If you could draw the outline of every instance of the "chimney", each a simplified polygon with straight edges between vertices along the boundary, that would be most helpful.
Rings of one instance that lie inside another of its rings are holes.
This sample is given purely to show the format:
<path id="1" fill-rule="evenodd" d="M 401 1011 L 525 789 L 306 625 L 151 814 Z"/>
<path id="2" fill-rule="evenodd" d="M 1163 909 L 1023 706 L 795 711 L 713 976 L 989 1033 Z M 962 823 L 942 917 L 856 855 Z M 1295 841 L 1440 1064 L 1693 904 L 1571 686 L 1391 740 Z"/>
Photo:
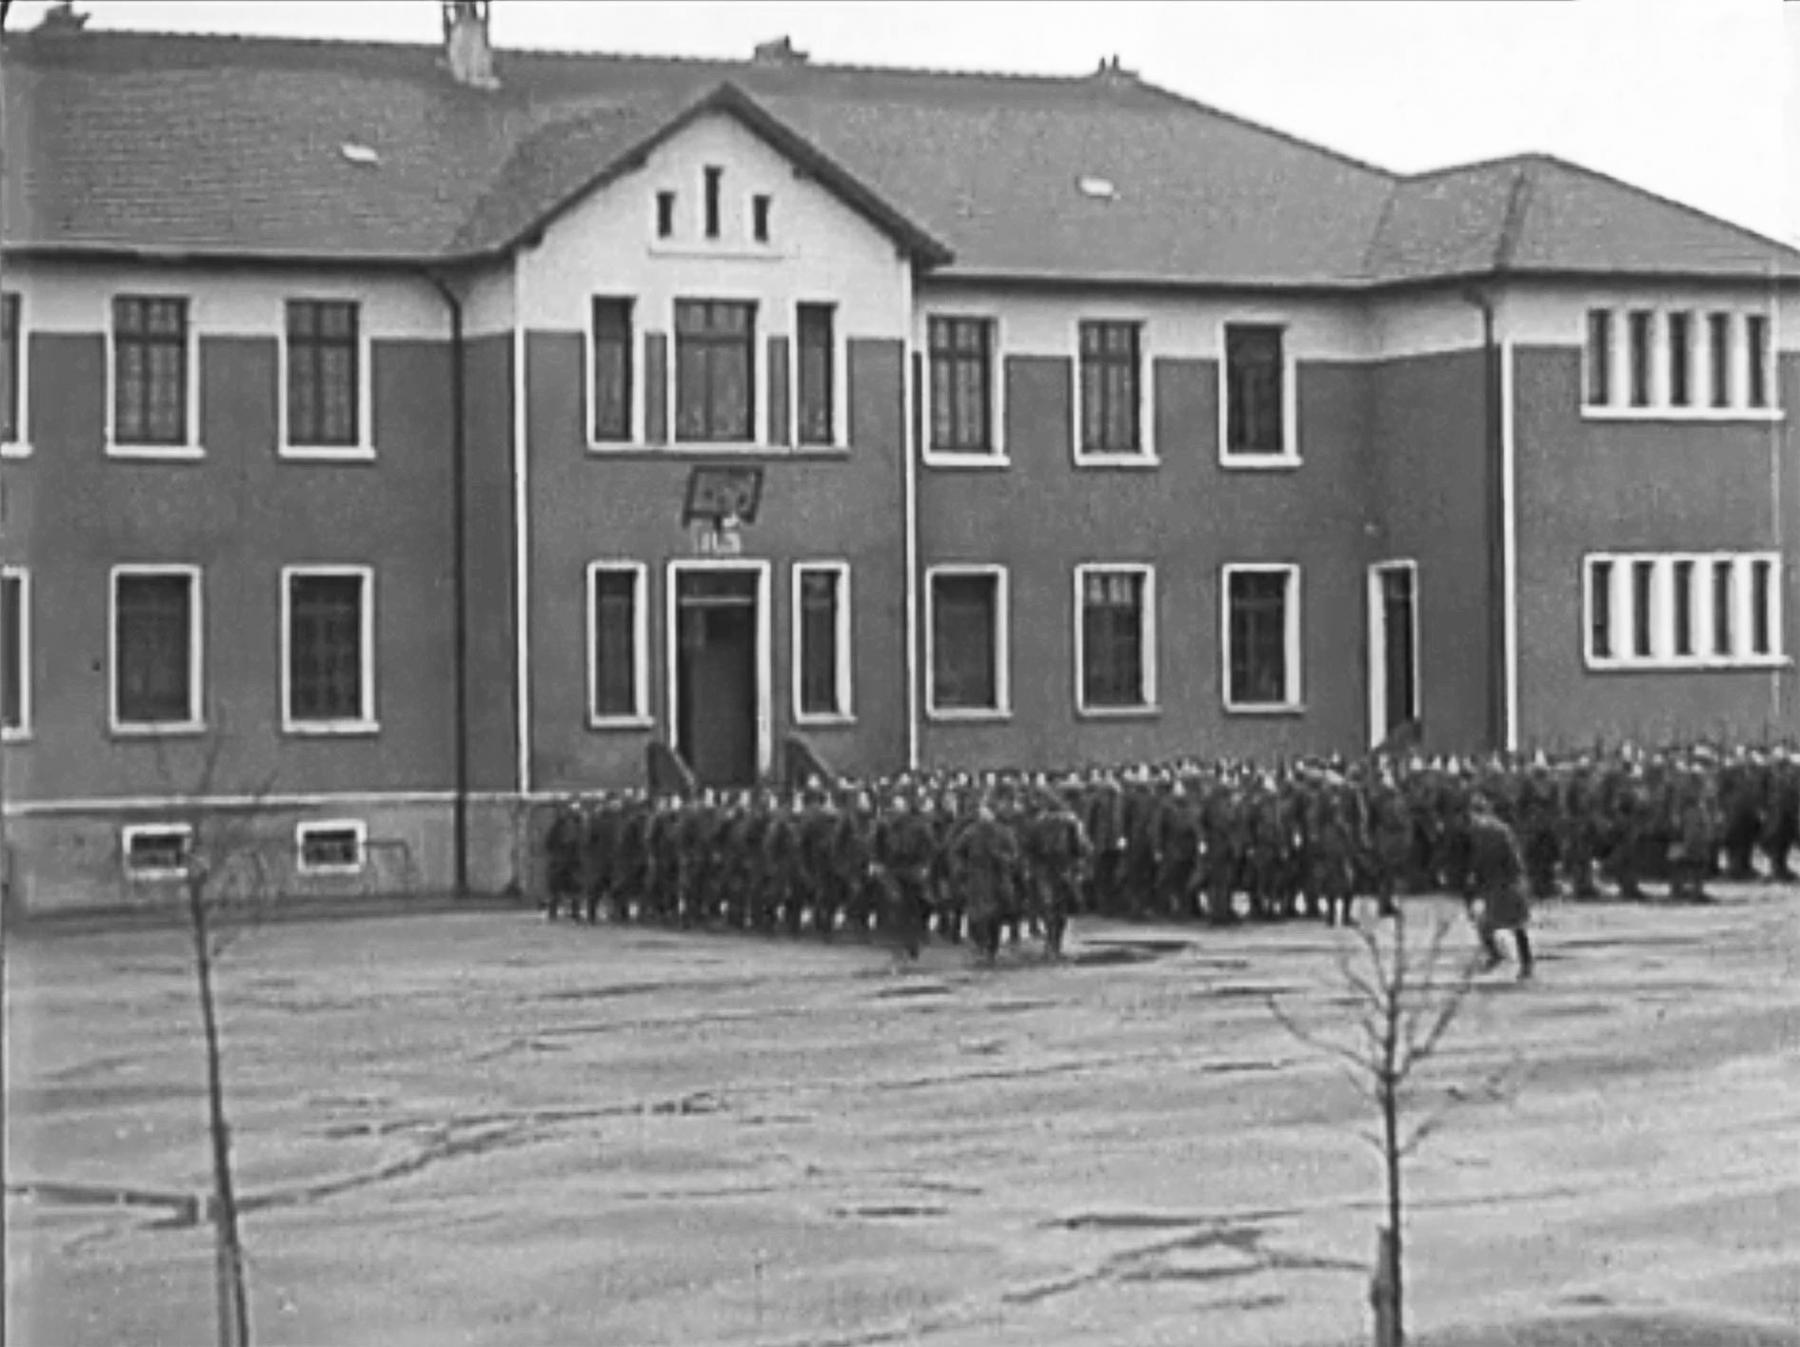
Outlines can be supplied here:
<path id="1" fill-rule="evenodd" d="M 754 49 L 753 62 L 758 65 L 783 66 L 796 66 L 805 65 L 809 58 L 808 54 L 795 49 L 790 37 L 784 35 L 778 39 L 758 44 Z"/>
<path id="2" fill-rule="evenodd" d="M 1137 71 L 1124 68 L 1120 57 L 1116 54 L 1108 58 L 1102 58 L 1094 75 L 1095 80 L 1108 84 L 1127 84 L 1136 82 L 1138 75 Z"/>
<path id="3" fill-rule="evenodd" d="M 489 40 L 489 0 L 444 0 L 442 11 L 444 42 L 444 64 L 456 82 L 469 87 L 488 90 L 498 87 Z"/>
<path id="4" fill-rule="evenodd" d="M 73 0 L 60 0 L 47 8 L 34 31 L 48 35 L 67 35 L 81 32 L 89 21 L 90 15 L 76 12 L 73 7 Z"/>

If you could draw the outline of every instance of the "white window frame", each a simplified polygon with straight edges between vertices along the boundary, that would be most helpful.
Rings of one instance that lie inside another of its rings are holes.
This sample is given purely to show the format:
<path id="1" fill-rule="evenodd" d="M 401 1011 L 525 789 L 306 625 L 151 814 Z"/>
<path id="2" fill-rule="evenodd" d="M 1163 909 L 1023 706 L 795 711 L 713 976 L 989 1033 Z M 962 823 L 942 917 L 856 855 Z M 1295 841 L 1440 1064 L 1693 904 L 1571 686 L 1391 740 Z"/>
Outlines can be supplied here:
<path id="1" fill-rule="evenodd" d="M 609 291 L 594 291 L 587 296 L 583 341 L 585 399 L 582 408 L 584 442 L 589 453 L 602 455 L 643 450 L 647 445 L 647 393 L 646 372 L 647 334 L 640 319 L 643 301 L 641 296 Z M 598 299 L 630 300 L 631 304 L 631 370 L 630 385 L 631 409 L 629 438 L 621 441 L 595 439 L 594 431 L 595 411 L 597 406 L 596 349 L 593 303 Z M 669 436 L 673 445 L 673 363 L 676 355 L 672 308 L 665 361 L 669 366 Z"/>
<path id="2" fill-rule="evenodd" d="M 1005 322 L 997 310 L 977 306 L 932 308 L 922 314 L 917 353 L 920 357 L 920 459 L 928 467 L 975 470 L 1004 470 L 1010 467 L 1009 447 L 1006 441 L 1007 416 Z M 987 453 L 939 450 L 932 446 L 932 385 L 930 326 L 934 319 L 983 321 L 989 324 L 990 341 L 989 362 L 990 379 L 991 451 Z"/>
<path id="3" fill-rule="evenodd" d="M 791 633 L 790 670 L 792 713 L 795 724 L 805 726 L 849 724 L 855 720 L 853 694 L 851 569 L 848 562 L 840 560 L 816 560 L 793 563 L 791 569 L 790 620 Z M 803 632 L 802 609 L 803 578 L 811 572 L 836 576 L 836 604 L 834 636 L 836 681 L 835 694 L 836 710 L 825 713 L 803 711 Z"/>
<path id="4" fill-rule="evenodd" d="M 278 425 L 278 457 L 285 460 L 339 462 L 372 462 L 376 456 L 373 428 L 372 340 L 367 323 L 366 305 L 354 297 L 311 294 L 290 294 L 282 296 L 278 313 L 278 370 L 277 393 Z M 350 303 L 356 311 L 357 341 L 357 442 L 353 445 L 295 445 L 290 439 L 288 362 L 289 358 L 288 307 L 289 302 L 314 303 Z"/>
<path id="5" fill-rule="evenodd" d="M 105 454 L 110 458 L 149 461 L 190 461 L 205 458 L 201 435 L 201 379 L 198 307 L 194 294 L 143 289 L 110 291 L 104 296 L 106 329 L 104 393 Z M 117 437 L 116 417 L 117 345 L 114 321 L 115 301 L 121 298 L 154 299 L 181 299 L 186 305 L 186 408 L 184 420 L 187 433 L 186 443 L 178 445 L 148 445 L 120 443 Z M 285 366 L 280 373 L 285 380 Z"/>
<path id="6" fill-rule="evenodd" d="M 1302 465 L 1298 408 L 1298 381 L 1293 322 L 1286 316 L 1239 313 L 1221 320 L 1218 329 L 1217 394 L 1218 407 L 1217 454 L 1219 464 L 1225 468 L 1250 471 L 1280 471 L 1296 469 Z M 1282 345 L 1282 406 L 1284 451 L 1281 455 L 1233 454 L 1229 448 L 1229 389 L 1228 334 L 1232 327 L 1274 327 L 1280 329 Z"/>
<path id="7" fill-rule="evenodd" d="M 927 566 L 925 574 L 924 689 L 927 715 L 930 719 L 945 722 L 974 722 L 1006 720 L 1012 715 L 1010 664 L 1010 575 L 1007 567 L 1000 564 L 957 563 Z M 939 577 L 952 578 L 974 576 L 991 577 L 995 582 L 995 706 L 986 708 L 940 707 L 936 703 L 935 674 L 935 582 Z"/>
<path id="8" fill-rule="evenodd" d="M 1779 423 L 1786 419 L 1781 403 L 1778 314 L 1771 308 L 1752 308 L 1697 301 L 1668 304 L 1624 302 L 1586 306 L 1581 313 L 1583 374 L 1579 397 L 1581 418 L 1590 421 L 1752 423 Z M 1586 395 L 1592 353 L 1587 336 L 1588 314 L 1603 311 L 1611 315 L 1612 340 L 1609 369 L 1610 402 L 1603 404 L 1590 403 Z M 1650 404 L 1638 407 L 1630 402 L 1631 380 L 1630 314 L 1650 312 Z M 1682 312 L 1689 314 L 1689 402 L 1681 407 L 1670 403 L 1671 365 L 1669 313 Z M 1760 408 L 1749 406 L 1749 319 L 1752 313 L 1766 318 L 1765 377 L 1770 405 Z M 1713 317 L 1719 313 L 1729 317 L 1728 405 L 1715 407 Z"/>
<path id="9" fill-rule="evenodd" d="M 1156 572 L 1154 565 L 1140 562 L 1089 562 L 1078 564 L 1073 571 L 1072 643 L 1074 666 L 1076 710 L 1082 717 L 1123 718 L 1158 714 L 1159 710 L 1157 669 L 1159 644 Z M 1141 606 L 1139 650 L 1141 677 L 1138 700 L 1128 705 L 1114 706 L 1088 705 L 1085 688 L 1084 595 L 1085 581 L 1091 576 L 1117 576 L 1134 576 L 1142 581 L 1140 593 Z"/>
<path id="10" fill-rule="evenodd" d="M 764 326 L 766 317 L 779 311 L 763 294 L 724 286 L 688 288 L 670 296 L 666 308 L 667 341 L 664 373 L 667 445 L 659 447 L 690 455 L 762 454 L 771 447 L 768 435 L 770 409 L 767 388 L 767 338 L 781 333 Z M 679 331 L 676 317 L 680 303 L 724 303 L 748 305 L 752 311 L 751 369 L 748 392 L 752 400 L 751 437 L 748 441 L 683 440 L 679 433 Z M 634 417 L 642 414 L 634 407 Z M 591 357 L 588 376 L 591 382 Z M 605 446 L 614 449 L 630 446 Z"/>
<path id="11" fill-rule="evenodd" d="M 297 874 L 307 876 L 354 876 L 363 873 L 367 863 L 367 826 L 363 820 L 351 819 L 316 820 L 297 823 L 295 831 L 295 870 Z M 306 857 L 306 846 L 312 834 L 348 832 L 354 837 L 356 860 L 348 865 L 327 864 L 321 865 L 309 864 Z"/>
<path id="12" fill-rule="evenodd" d="M 1290 715 L 1304 711 L 1303 647 L 1301 606 L 1303 601 L 1301 566 L 1296 563 L 1278 562 L 1228 563 L 1221 568 L 1220 601 L 1221 702 L 1228 713 L 1246 715 Z M 1284 610 L 1284 659 L 1287 683 L 1283 700 L 1277 703 L 1241 703 L 1233 700 L 1231 684 L 1232 647 L 1231 640 L 1231 590 L 1233 578 L 1241 574 L 1281 574 L 1287 582 Z"/>
<path id="13" fill-rule="evenodd" d="M 0 742 L 23 742 L 31 739 L 33 722 L 32 715 L 32 598 L 31 575 L 27 568 L 10 565 L 0 566 L 0 580 L 15 581 L 19 584 L 19 637 L 17 651 L 4 651 L 4 657 L 16 661 L 19 679 L 19 725 L 12 727 L 0 727 Z"/>
<path id="14" fill-rule="evenodd" d="M 202 567 L 183 563 L 128 563 L 113 566 L 108 577 L 108 634 L 107 651 L 108 711 L 109 731 L 117 737 L 164 737 L 202 733 L 206 730 L 204 672 L 206 613 Z M 118 669 L 118 586 L 121 578 L 180 576 L 189 579 L 190 591 L 189 717 L 179 722 L 125 722 L 120 719 Z"/>
<path id="15" fill-rule="evenodd" d="M 376 591 L 374 567 L 363 564 L 325 563 L 303 563 L 283 566 L 280 571 L 279 687 L 282 734 L 300 737 L 321 737 L 378 734 L 380 720 L 376 712 Z M 292 714 L 291 696 L 292 582 L 300 578 L 357 576 L 362 582 L 361 626 L 360 641 L 362 654 L 361 685 L 362 716 L 356 719 L 324 721 L 296 720 Z"/>
<path id="16" fill-rule="evenodd" d="M 1583 666 L 1592 673 L 1666 670 L 1726 670 L 1788 667 L 1782 621 L 1783 560 L 1780 552 L 1761 550 L 1742 552 L 1589 552 L 1582 555 L 1580 577 Z M 1593 569 L 1596 562 L 1610 563 L 1610 657 L 1599 657 L 1593 648 L 1592 630 L 1594 596 Z M 1636 655 L 1635 605 L 1631 578 L 1635 564 L 1652 563 L 1651 620 L 1651 655 Z M 1751 580 L 1754 566 L 1761 561 L 1772 566 L 1768 620 L 1771 641 L 1769 654 L 1752 654 L 1754 592 Z M 1675 563 L 1693 563 L 1690 618 L 1693 650 L 1688 656 L 1675 653 Z M 1718 655 L 1714 642 L 1714 573 L 1719 562 L 1731 566 L 1731 653 Z"/>
<path id="17" fill-rule="evenodd" d="M 849 444 L 848 367 L 848 341 L 842 320 L 843 305 L 835 300 L 803 298 L 791 305 L 790 317 L 788 389 L 789 409 L 789 444 L 777 448 L 790 448 L 799 454 L 820 454 L 846 450 Z M 832 311 L 832 432 L 829 444 L 804 444 L 800 437 L 800 310 L 802 306 L 826 307 Z"/>
<path id="18" fill-rule="evenodd" d="M 650 652 L 648 567 L 646 563 L 620 559 L 603 559 L 590 562 L 586 568 L 585 670 L 586 674 L 585 718 L 588 728 L 598 730 L 627 728 L 640 729 L 650 725 Z M 597 708 L 599 670 L 596 655 L 596 579 L 601 574 L 629 574 L 633 584 L 633 651 L 634 709 L 627 715 L 601 715 Z"/>
<path id="19" fill-rule="evenodd" d="M 17 374 L 15 393 L 17 413 L 17 439 L 0 441 L 0 459 L 23 459 L 31 456 L 29 376 L 30 368 L 29 340 L 26 324 L 27 299 L 21 290 L 5 290 L 5 294 L 17 298 L 17 323 L 15 331 Z"/>
<path id="20" fill-rule="evenodd" d="M 192 825 L 185 823 L 126 825 L 121 831 L 120 866 L 125 879 L 134 882 L 162 882 L 187 879 L 193 859 L 194 838 Z M 183 840 L 184 865 L 177 868 L 135 868 L 132 864 L 132 848 L 139 839 L 160 835 L 179 835 Z"/>
<path id="21" fill-rule="evenodd" d="M 1079 314 L 1073 326 L 1071 409 L 1072 413 L 1071 440 L 1074 464 L 1079 468 L 1154 469 L 1161 465 L 1155 435 L 1154 360 L 1150 345 L 1150 324 L 1141 316 L 1130 317 L 1096 313 Z M 1083 444 L 1083 385 L 1081 329 L 1084 323 L 1129 325 L 1137 330 L 1137 368 L 1136 372 L 1138 443 L 1136 452 L 1125 454 L 1092 453 L 1085 450 Z"/>

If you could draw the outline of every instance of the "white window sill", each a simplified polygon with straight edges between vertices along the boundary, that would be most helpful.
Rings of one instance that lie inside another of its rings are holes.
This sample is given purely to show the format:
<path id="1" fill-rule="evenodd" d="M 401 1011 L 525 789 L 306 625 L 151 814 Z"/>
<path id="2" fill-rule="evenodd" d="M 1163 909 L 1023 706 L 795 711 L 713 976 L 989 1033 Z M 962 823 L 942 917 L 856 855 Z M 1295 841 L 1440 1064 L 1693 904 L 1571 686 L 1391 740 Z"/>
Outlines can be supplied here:
<path id="1" fill-rule="evenodd" d="M 203 735 L 207 732 L 206 723 L 199 721 L 159 723 L 115 722 L 109 727 L 113 736 L 124 738 L 147 738 L 184 737 Z"/>
<path id="2" fill-rule="evenodd" d="M 206 452 L 203 446 L 197 444 L 177 445 L 154 445 L 124 444 L 108 441 L 105 450 L 106 456 L 110 458 L 141 461 L 196 461 L 204 458 Z"/>
<path id="3" fill-rule="evenodd" d="M 353 878 L 362 875 L 365 869 L 363 864 L 340 866 L 297 866 L 295 872 L 298 876 L 306 878 Z"/>
<path id="4" fill-rule="evenodd" d="M 679 241 L 660 239 L 651 242 L 647 251 L 653 256 L 679 258 L 765 262 L 786 260 L 787 253 L 773 243 L 745 243 L 720 239 L 692 241 Z"/>
<path id="5" fill-rule="evenodd" d="M 1010 708 L 934 708 L 927 710 L 928 718 L 936 722 L 953 723 L 992 723 L 1010 720 L 1012 713 Z"/>
<path id="6" fill-rule="evenodd" d="M 352 737 L 377 735 L 380 730 L 379 723 L 374 721 L 300 721 L 284 720 L 282 730 L 285 735 L 299 737 Z"/>
<path id="7" fill-rule="evenodd" d="M 590 714 L 587 719 L 587 728 L 596 731 L 640 731 L 654 728 L 654 719 L 647 715 L 615 716 L 595 716 Z"/>
<path id="8" fill-rule="evenodd" d="M 1227 452 L 1220 455 L 1219 462 L 1221 467 L 1233 470 L 1266 471 L 1289 471 L 1297 469 L 1302 465 L 1302 459 L 1296 454 L 1265 455 Z"/>
<path id="9" fill-rule="evenodd" d="M 923 463 L 928 467 L 965 470 L 1002 470 L 1010 467 L 1010 459 L 1002 450 L 989 453 L 953 453 L 926 449 L 923 455 Z"/>
<path id="10" fill-rule="evenodd" d="M 1601 422 L 1697 423 L 1727 424 L 1734 423 L 1764 424 L 1781 423 L 1786 417 L 1781 408 L 1717 407 L 1623 406 L 1584 406 L 1581 413 L 1583 420 Z"/>
<path id="11" fill-rule="evenodd" d="M 1077 715 L 1083 719 L 1106 720 L 1121 720 L 1155 718 L 1163 714 L 1160 705 L 1152 703 L 1141 703 L 1127 706 L 1099 706 L 1077 705 Z"/>
<path id="12" fill-rule="evenodd" d="M 794 721 L 795 727 L 810 728 L 836 728 L 853 726 L 858 722 L 854 713 L 807 713 L 795 715 Z"/>
<path id="13" fill-rule="evenodd" d="M 10 727 L 0 730 L 0 743 L 13 744 L 29 743 L 33 737 L 31 726 Z"/>
<path id="14" fill-rule="evenodd" d="M 1154 451 L 1133 451 L 1112 453 L 1077 451 L 1074 456 L 1074 463 L 1078 468 L 1155 470 L 1160 467 L 1160 460 Z"/>
<path id="15" fill-rule="evenodd" d="M 1765 656 L 1668 658 L 1628 658 L 1598 659 L 1589 656 L 1583 661 L 1587 671 L 1597 673 L 1735 672 L 1779 670 L 1792 667 L 1793 659 L 1780 655 Z"/>
<path id="16" fill-rule="evenodd" d="M 1259 704 L 1249 704 L 1235 703 L 1228 700 L 1224 703 L 1224 709 L 1228 714 L 1251 716 L 1293 716 L 1305 714 L 1304 702 L 1294 702 Z"/>
<path id="17" fill-rule="evenodd" d="M 184 870 L 127 870 L 124 875 L 129 882 L 134 883 L 158 884 L 185 881 L 188 877 L 188 871 Z"/>
<path id="18" fill-rule="evenodd" d="M 31 457 L 33 453 L 33 446 L 28 442 L 14 441 L 0 444 L 0 459 L 23 459 Z"/>
<path id="19" fill-rule="evenodd" d="M 655 455 L 706 457 L 710 456 L 789 457 L 799 458 L 840 456 L 850 453 L 849 445 L 814 445 L 762 444 L 747 442 L 674 442 L 658 444 L 630 441 L 590 441 L 587 445 L 587 452 L 594 457 Z"/>
<path id="20" fill-rule="evenodd" d="M 371 462 L 376 459 L 376 450 L 372 445 L 342 446 L 305 446 L 284 444 L 278 447 L 278 456 L 282 461 Z"/>

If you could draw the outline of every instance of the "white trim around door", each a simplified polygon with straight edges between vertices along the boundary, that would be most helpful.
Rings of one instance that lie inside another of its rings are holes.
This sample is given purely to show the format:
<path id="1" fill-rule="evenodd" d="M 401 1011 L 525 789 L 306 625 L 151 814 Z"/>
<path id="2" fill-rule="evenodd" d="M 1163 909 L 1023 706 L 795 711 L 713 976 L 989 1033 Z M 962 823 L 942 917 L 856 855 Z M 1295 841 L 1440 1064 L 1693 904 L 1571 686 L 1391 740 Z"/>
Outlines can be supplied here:
<path id="1" fill-rule="evenodd" d="M 759 777 L 767 777 L 773 768 L 772 629 L 771 563 L 766 560 L 744 559 L 680 559 L 667 562 L 665 593 L 665 711 L 669 745 L 679 750 L 679 701 L 680 579 L 683 575 L 708 572 L 752 573 L 756 578 L 755 646 L 757 770 Z"/>

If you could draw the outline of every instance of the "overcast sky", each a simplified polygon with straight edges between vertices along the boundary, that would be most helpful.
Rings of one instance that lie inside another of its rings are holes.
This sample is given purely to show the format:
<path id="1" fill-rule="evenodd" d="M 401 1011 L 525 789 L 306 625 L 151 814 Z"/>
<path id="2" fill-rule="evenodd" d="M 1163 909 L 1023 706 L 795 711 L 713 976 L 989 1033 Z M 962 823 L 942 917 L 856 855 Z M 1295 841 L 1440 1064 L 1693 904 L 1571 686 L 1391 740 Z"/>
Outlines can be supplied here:
<path id="1" fill-rule="evenodd" d="M 1768 0 L 1489 0 L 1133 3 L 1128 0 L 836 0 L 624 3 L 620 0 L 494 0 L 493 35 L 497 45 L 731 57 L 747 57 L 755 43 L 786 34 L 816 61 L 1075 74 L 1088 72 L 1108 53 L 1165 87 L 1393 169 L 1412 171 L 1532 149 L 1564 156 L 1768 233 L 1800 242 L 1800 4 Z M 92 27 L 303 35 L 423 42 L 440 39 L 437 0 L 78 0 Z M 8 27 L 35 24 L 49 0 L 16 0 Z"/>

